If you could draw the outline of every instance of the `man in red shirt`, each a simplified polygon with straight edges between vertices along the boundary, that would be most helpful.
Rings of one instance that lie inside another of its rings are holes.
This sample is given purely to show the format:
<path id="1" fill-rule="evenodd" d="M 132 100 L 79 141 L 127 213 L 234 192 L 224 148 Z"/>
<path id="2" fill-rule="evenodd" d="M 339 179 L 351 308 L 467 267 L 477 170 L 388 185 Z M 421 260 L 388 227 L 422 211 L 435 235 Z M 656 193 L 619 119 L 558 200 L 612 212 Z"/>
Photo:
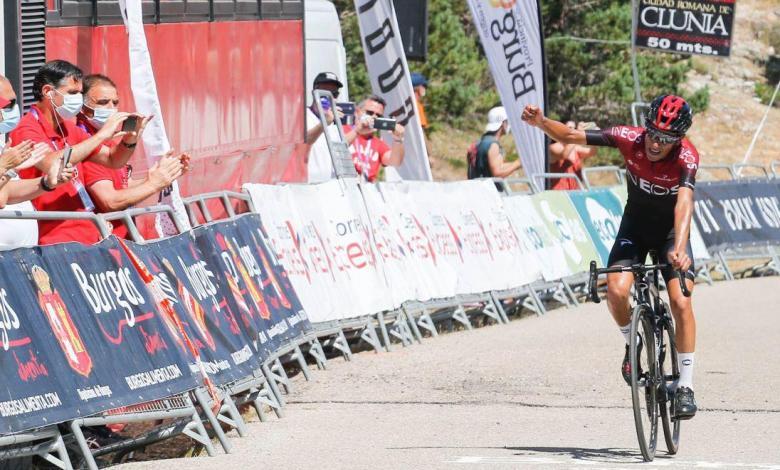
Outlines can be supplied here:
<path id="1" fill-rule="evenodd" d="M 56 60 L 45 63 L 34 77 L 33 94 L 37 101 L 10 135 L 13 142 L 29 140 L 35 143 L 44 143 L 50 147 L 50 152 L 33 167 L 23 170 L 20 175 L 24 178 L 37 178 L 46 173 L 54 161 L 62 157 L 67 146 L 71 149 L 70 164 L 76 167 L 79 175 L 69 183 L 48 191 L 34 200 L 33 204 L 38 211 L 65 211 L 80 212 L 91 211 L 94 206 L 84 186 L 81 161 L 88 160 L 119 169 L 124 166 L 134 151 L 137 141 L 137 132 L 120 132 L 120 125 L 130 114 L 118 112 L 109 118 L 103 128 L 91 137 L 76 125 L 74 118 L 81 108 L 83 103 L 81 92 L 83 73 L 79 68 L 65 61 Z M 39 244 L 48 244 L 71 241 L 79 241 L 83 243 L 94 243 L 100 240 L 99 230 L 88 220 L 65 220 L 61 221 L 39 221 Z M 120 143 L 112 148 L 103 145 L 103 141 L 121 137 Z"/>
<path id="2" fill-rule="evenodd" d="M 550 171 L 554 173 L 560 173 L 575 174 L 578 178 L 582 179 L 582 169 L 585 160 L 594 156 L 597 154 L 597 148 L 572 144 L 565 144 L 555 141 L 549 145 L 550 165 Z M 576 190 L 580 189 L 575 180 L 568 178 L 551 179 L 551 189 L 556 190 Z M 571 129 L 587 130 L 590 127 L 585 123 L 581 122 L 575 125 L 575 121 L 567 121 L 566 126 Z"/>
<path id="3" fill-rule="evenodd" d="M 386 103 L 384 99 L 375 95 L 371 95 L 359 104 L 356 109 L 356 126 L 344 126 L 345 137 L 350 149 L 357 172 L 364 175 L 369 182 L 375 181 L 378 175 L 381 166 L 401 166 L 404 156 L 404 127 L 398 123 L 392 132 L 393 138 L 392 148 L 375 135 L 374 118 L 382 118 Z"/>
<path id="4" fill-rule="evenodd" d="M 172 182 L 186 171 L 189 158 L 186 154 L 175 156 L 171 153 L 162 158 L 149 169 L 147 177 L 142 180 L 131 180 L 132 167 L 128 164 L 118 169 L 108 167 L 96 162 L 88 160 L 82 163 L 83 178 L 86 188 L 96 207 L 96 212 L 112 212 L 126 209 L 167 188 Z M 82 88 L 84 96 L 84 104 L 77 118 L 77 126 L 91 136 L 96 134 L 105 124 L 109 118 L 118 111 L 119 100 L 116 85 L 110 78 L 99 74 L 84 76 Z M 114 221 L 114 236 L 127 238 L 127 227 L 120 221 Z M 140 138 L 147 120 L 142 120 L 136 129 L 137 138 Z M 116 146 L 117 142 L 113 140 L 106 140 L 103 145 L 110 147 Z"/>

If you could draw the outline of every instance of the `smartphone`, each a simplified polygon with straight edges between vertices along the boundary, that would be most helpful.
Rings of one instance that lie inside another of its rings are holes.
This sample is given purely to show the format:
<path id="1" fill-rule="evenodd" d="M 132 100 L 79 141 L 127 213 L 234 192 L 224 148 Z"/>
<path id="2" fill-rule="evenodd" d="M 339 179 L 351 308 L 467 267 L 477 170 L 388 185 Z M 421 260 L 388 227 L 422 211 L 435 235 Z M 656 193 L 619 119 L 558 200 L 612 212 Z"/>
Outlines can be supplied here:
<path id="1" fill-rule="evenodd" d="M 395 129 L 396 123 L 397 122 L 395 119 L 381 118 L 374 118 L 373 128 L 379 130 L 391 131 Z"/>
<path id="2" fill-rule="evenodd" d="M 121 131 L 124 132 L 131 132 L 135 131 L 137 126 L 139 117 L 136 115 L 129 115 L 124 122 L 123 120 Z"/>
<path id="3" fill-rule="evenodd" d="M 69 163 L 73 149 L 71 146 L 66 146 L 63 151 L 62 162 L 61 170 L 67 167 Z"/>
<path id="4" fill-rule="evenodd" d="M 331 109 L 331 103 L 329 99 L 324 96 L 320 98 L 320 103 L 323 111 L 327 111 Z"/>
<path id="5" fill-rule="evenodd" d="M 341 111 L 344 115 L 349 116 L 354 115 L 355 113 L 355 103 L 353 102 L 343 102 L 339 103 L 336 103 L 336 105 Z"/>

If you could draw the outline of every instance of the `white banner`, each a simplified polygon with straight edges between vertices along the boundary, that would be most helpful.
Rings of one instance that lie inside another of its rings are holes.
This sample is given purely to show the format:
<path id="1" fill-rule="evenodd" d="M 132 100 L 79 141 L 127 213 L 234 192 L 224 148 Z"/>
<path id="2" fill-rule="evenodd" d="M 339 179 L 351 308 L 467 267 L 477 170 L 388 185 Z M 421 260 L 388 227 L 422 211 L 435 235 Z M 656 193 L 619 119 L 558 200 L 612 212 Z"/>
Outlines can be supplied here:
<path id="1" fill-rule="evenodd" d="M 137 111 L 144 116 L 153 116 L 147 125 L 142 136 L 144 151 L 150 168 L 160 157 L 170 150 L 170 145 L 165 128 L 150 56 L 145 36 L 142 13 L 141 0 L 120 0 L 120 8 L 128 35 L 129 56 L 131 87 Z M 160 202 L 173 207 L 175 215 L 184 230 L 191 228 L 179 191 L 177 182 L 175 180 L 168 190 L 162 192 Z M 166 214 L 158 214 L 156 223 L 158 231 L 165 235 L 172 235 L 178 233 Z"/>
<path id="2" fill-rule="evenodd" d="M 545 99 L 543 40 L 541 31 L 539 7 L 537 0 L 467 0 L 503 105 L 507 111 L 512 133 L 526 174 L 534 174 L 547 171 L 545 165 L 545 156 L 546 152 L 544 135 L 539 129 L 529 126 L 521 121 L 521 112 L 526 104 L 535 104 L 544 109 Z"/>
<path id="3" fill-rule="evenodd" d="M 402 165 L 398 168 L 388 167 L 385 172 L 388 182 L 399 179 L 412 180 L 432 180 L 431 172 L 422 129 L 416 109 L 416 104 L 409 71 L 393 7 L 391 0 L 355 0 L 355 4 L 368 73 L 373 93 L 386 99 L 385 117 L 396 119 L 405 129 L 405 157 Z M 393 144 L 390 132 L 383 132 L 382 136 L 389 146 Z M 352 97 L 359 102 L 364 97 Z"/>

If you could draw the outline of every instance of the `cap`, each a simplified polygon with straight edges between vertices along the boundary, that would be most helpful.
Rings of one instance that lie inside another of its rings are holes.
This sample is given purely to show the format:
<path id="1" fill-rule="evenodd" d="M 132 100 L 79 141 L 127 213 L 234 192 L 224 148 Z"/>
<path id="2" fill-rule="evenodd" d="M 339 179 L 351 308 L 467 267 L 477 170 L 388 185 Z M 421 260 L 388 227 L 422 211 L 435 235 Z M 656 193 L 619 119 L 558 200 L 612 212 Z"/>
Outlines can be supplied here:
<path id="1" fill-rule="evenodd" d="M 422 86 L 423 86 L 427 87 L 428 83 L 427 79 L 423 74 L 416 72 L 412 72 L 411 75 L 411 80 L 413 87 Z"/>
<path id="2" fill-rule="evenodd" d="M 488 112 L 487 123 L 485 127 L 485 132 L 495 132 L 501 127 L 502 123 L 508 119 L 508 117 L 504 107 L 503 106 L 499 106 L 493 108 Z"/>
<path id="3" fill-rule="evenodd" d="M 322 83 L 335 83 L 339 88 L 344 87 L 342 83 L 338 78 L 336 74 L 331 72 L 320 72 L 315 78 L 313 84 L 315 86 Z"/>

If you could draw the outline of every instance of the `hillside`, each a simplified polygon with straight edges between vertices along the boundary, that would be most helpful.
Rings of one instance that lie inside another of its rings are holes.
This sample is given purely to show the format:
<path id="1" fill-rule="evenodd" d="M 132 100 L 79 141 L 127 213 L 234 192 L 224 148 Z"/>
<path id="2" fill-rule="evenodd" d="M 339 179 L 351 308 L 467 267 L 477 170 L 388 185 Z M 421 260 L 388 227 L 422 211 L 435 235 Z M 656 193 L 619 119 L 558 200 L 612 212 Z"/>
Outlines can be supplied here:
<path id="1" fill-rule="evenodd" d="M 756 82 L 773 88 L 774 84 L 767 84 L 765 63 L 770 56 L 780 54 L 780 6 L 776 0 L 741 0 L 737 3 L 733 45 L 730 57 L 726 59 L 695 56 L 693 69 L 687 76 L 686 88 L 692 91 L 708 85 L 710 92 L 710 105 L 707 111 L 696 115 L 690 137 L 700 151 L 702 164 L 715 164 L 741 162 L 766 109 L 756 95 Z M 432 162 L 434 175 L 437 180 L 465 179 L 465 152 L 471 142 L 479 137 L 482 124 L 477 116 L 473 132 L 444 127 L 432 135 L 433 157 Z M 780 107 L 776 106 L 770 111 L 762 133 L 753 150 L 750 162 L 768 165 L 772 160 L 780 160 Z M 504 141 L 505 146 L 512 146 L 511 137 Z"/>

